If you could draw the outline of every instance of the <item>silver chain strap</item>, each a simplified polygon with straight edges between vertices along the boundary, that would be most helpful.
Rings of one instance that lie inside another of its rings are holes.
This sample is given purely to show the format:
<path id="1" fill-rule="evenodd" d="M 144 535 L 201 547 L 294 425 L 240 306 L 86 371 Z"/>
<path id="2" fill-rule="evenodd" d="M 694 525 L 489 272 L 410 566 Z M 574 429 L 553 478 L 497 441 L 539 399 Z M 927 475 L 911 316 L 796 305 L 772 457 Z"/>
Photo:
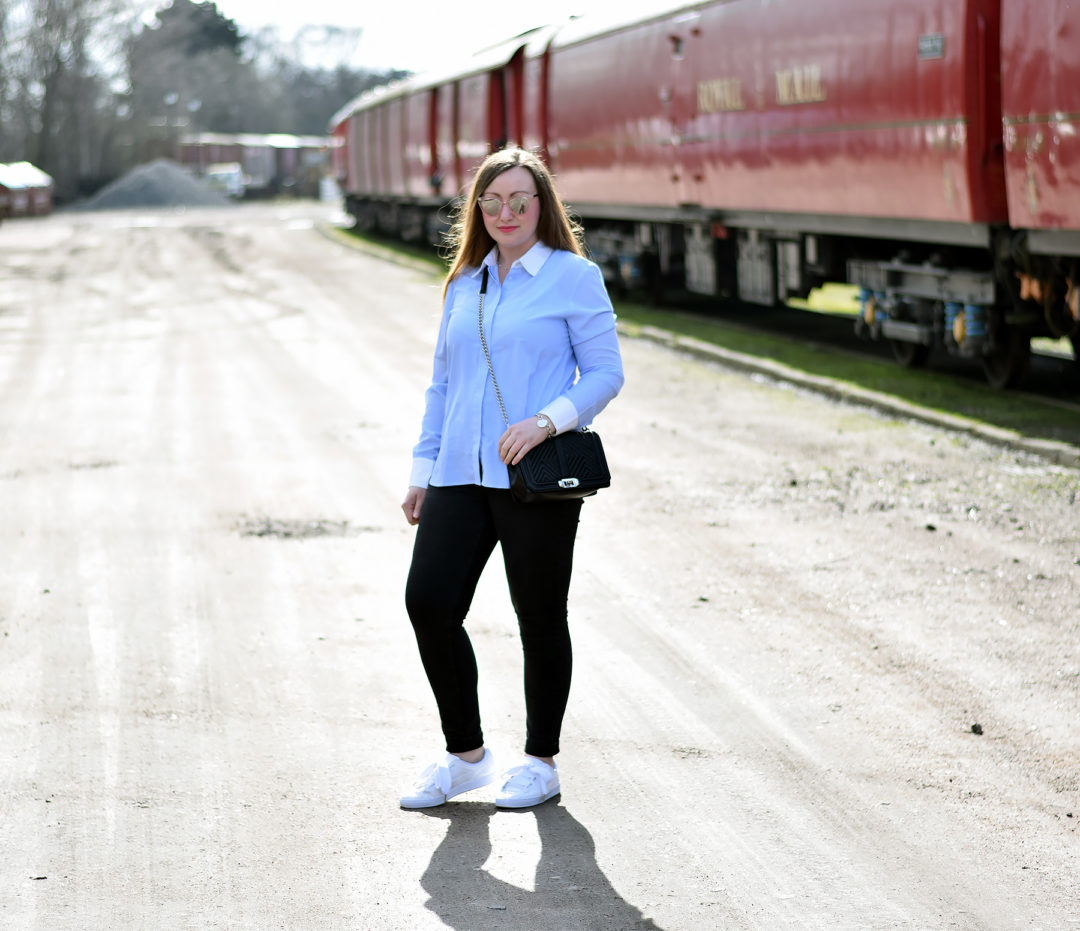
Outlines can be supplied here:
<path id="1" fill-rule="evenodd" d="M 488 269 L 486 264 L 483 271 L 483 278 L 480 291 L 478 318 L 479 336 L 503 420 L 507 427 L 509 427 L 509 421 L 499 386 L 496 379 L 487 342 L 484 331 L 483 307 L 488 277 Z"/>

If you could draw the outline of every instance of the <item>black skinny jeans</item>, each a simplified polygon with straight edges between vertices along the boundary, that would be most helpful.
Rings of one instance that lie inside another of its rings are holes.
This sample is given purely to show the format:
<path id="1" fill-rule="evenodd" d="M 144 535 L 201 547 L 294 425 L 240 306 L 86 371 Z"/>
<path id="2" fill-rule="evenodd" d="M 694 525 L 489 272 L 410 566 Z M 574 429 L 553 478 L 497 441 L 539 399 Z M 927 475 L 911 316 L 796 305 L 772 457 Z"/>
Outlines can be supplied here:
<path id="1" fill-rule="evenodd" d="M 581 501 L 521 505 L 514 501 L 508 490 L 462 485 L 429 488 L 422 507 L 406 589 L 406 607 L 416 635 L 422 662 L 436 699 L 448 752 L 464 752 L 484 745 L 477 694 L 477 665 L 464 623 L 481 573 L 497 541 L 501 545 L 511 600 L 517 616 L 524 657 L 524 682 L 527 718 L 525 752 L 534 756 L 554 756 L 559 750 L 559 738 L 571 681 L 572 653 L 567 620 L 567 601 Z"/>

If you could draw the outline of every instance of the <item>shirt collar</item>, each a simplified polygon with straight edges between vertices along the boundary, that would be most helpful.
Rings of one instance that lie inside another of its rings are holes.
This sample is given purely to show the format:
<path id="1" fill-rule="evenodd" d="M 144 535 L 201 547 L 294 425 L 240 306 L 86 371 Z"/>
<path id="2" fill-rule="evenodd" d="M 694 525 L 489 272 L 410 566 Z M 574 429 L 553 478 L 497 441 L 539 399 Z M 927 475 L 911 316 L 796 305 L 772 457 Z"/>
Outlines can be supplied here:
<path id="1" fill-rule="evenodd" d="M 517 262 L 532 276 L 536 276 L 554 250 L 543 242 L 537 241 Z M 493 274 L 497 275 L 498 269 L 497 247 L 493 247 L 485 257 L 480 266 L 469 273 L 473 277 L 477 277 L 484 266 L 488 266 Z"/>

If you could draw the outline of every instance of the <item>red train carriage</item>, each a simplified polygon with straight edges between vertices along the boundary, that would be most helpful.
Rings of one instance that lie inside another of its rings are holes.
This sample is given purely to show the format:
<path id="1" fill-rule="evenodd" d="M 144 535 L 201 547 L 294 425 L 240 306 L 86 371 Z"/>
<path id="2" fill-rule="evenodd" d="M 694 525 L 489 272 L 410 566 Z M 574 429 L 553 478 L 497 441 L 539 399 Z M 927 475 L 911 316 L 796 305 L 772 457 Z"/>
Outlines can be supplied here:
<path id="1" fill-rule="evenodd" d="M 825 281 L 847 280 L 862 286 L 861 332 L 890 340 L 900 361 L 918 365 L 934 346 L 981 359 L 991 383 L 1016 383 L 1026 371 L 1031 335 L 1076 331 L 1065 297 L 1074 281 L 1080 193 L 1075 145 L 1078 40 L 1066 30 L 1066 0 L 1047 0 L 1035 14 L 1023 0 L 765 0 L 716 0 L 672 5 L 645 18 L 594 23 L 586 19 L 520 36 L 449 76 L 411 81 L 362 98 L 340 115 L 349 149 L 345 186 L 349 208 L 359 220 L 418 235 L 436 211 L 462 192 L 475 165 L 491 148 L 520 143 L 543 152 L 574 210 L 585 222 L 591 249 L 612 283 L 677 286 L 769 305 Z M 1033 197 L 1040 200 L 1025 213 L 1016 196 Z"/>
<path id="2" fill-rule="evenodd" d="M 535 93 L 527 99 L 524 88 L 524 59 L 532 32 L 476 55 L 464 68 L 451 74 L 413 78 L 362 95 L 342 110 L 332 121 L 332 132 L 345 140 L 346 152 L 338 164 L 339 179 L 346 194 L 346 208 L 363 228 L 375 226 L 414 240 L 426 235 L 436 241 L 448 218 L 443 209 L 467 187 L 471 174 L 488 153 L 507 144 L 528 144 L 543 133 Z"/>
<path id="3" fill-rule="evenodd" d="M 1080 315 L 1080 33 L 1077 29 L 1076 5 L 1065 0 L 1044 0 L 1036 5 L 1022 0 L 1002 0 L 1002 100 L 1009 220 L 1014 232 L 1011 251 L 1018 266 L 1022 296 L 1053 336 L 1071 336 L 1076 355 L 1080 357 L 1077 319 Z"/>
<path id="4" fill-rule="evenodd" d="M 730 0 L 681 8 L 639 22 L 591 30 L 584 20 L 560 32 L 552 42 L 549 95 L 552 165 L 568 198 L 587 221 L 591 238 L 612 269 L 646 277 L 678 275 L 693 292 L 736 294 L 745 301 L 770 304 L 826 280 L 850 279 L 866 286 L 865 330 L 892 340 L 900 359 L 919 363 L 946 330 L 946 320 L 965 313 L 970 326 L 953 348 L 989 360 L 989 375 L 999 382 L 1019 377 L 1025 362 L 1011 342 L 1002 349 L 998 290 L 991 254 L 993 229 L 1007 222 L 999 97 L 999 0 L 829 0 L 809 5 L 799 0 Z"/>
<path id="5" fill-rule="evenodd" d="M 735 211 L 816 216 L 826 229 L 829 217 L 900 217 L 933 223 L 963 224 L 964 230 L 930 230 L 931 234 L 970 244 L 972 223 L 1004 222 L 1006 210 L 1000 170 L 991 178 L 983 170 L 991 146 L 1001 138 L 995 106 L 973 77 L 996 70 L 997 0 L 880 0 L 872 4 L 851 0 L 773 0 L 767 3 L 730 0 L 686 9 L 622 28 L 588 31 L 584 19 L 555 36 L 550 94 L 553 165 L 574 203 L 595 211 L 605 204 L 691 205 L 741 219 Z M 843 228 L 879 236 L 881 223 L 858 226 L 847 221 Z"/>

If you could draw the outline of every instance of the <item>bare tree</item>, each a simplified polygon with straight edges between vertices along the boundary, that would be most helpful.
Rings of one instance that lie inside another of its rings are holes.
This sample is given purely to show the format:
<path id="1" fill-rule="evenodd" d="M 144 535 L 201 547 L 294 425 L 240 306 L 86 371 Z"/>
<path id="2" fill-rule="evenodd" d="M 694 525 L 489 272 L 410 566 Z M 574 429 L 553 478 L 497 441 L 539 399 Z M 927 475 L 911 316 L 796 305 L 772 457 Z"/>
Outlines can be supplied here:
<path id="1" fill-rule="evenodd" d="M 9 154 L 13 134 L 12 113 L 13 81 L 11 63 L 13 55 L 12 43 L 9 36 L 10 28 L 9 19 L 13 0 L 0 0 L 0 161 L 10 160 Z"/>
<path id="2" fill-rule="evenodd" d="M 118 62 L 110 37 L 123 16 L 123 0 L 6 0 L 2 86 L 0 121 L 11 130 L 3 135 L 2 154 L 5 159 L 28 159 L 54 176 L 59 199 L 74 197 L 80 187 L 106 172 L 107 155 L 115 129 L 116 107 L 110 81 Z"/>
<path id="3" fill-rule="evenodd" d="M 271 29 L 249 38 L 209 0 L 0 0 L 0 161 L 30 160 L 54 176 L 59 201 L 87 194 L 143 160 L 173 153 L 177 136 L 192 131 L 322 134 L 331 115 L 353 95 L 403 73 L 378 74 L 353 65 L 359 31 L 326 26 L 308 27 L 287 44 Z"/>
<path id="4" fill-rule="evenodd" d="M 151 21 L 128 37 L 124 51 L 128 77 L 126 99 L 130 112 L 129 129 L 136 150 L 144 158 L 171 154 L 178 135 L 195 130 L 238 131 L 252 129 L 243 123 L 248 115 L 241 105 L 256 81 L 250 65 L 242 56 L 244 40 L 234 22 L 221 15 L 214 3 L 172 0 L 171 4 L 158 10 Z"/>

